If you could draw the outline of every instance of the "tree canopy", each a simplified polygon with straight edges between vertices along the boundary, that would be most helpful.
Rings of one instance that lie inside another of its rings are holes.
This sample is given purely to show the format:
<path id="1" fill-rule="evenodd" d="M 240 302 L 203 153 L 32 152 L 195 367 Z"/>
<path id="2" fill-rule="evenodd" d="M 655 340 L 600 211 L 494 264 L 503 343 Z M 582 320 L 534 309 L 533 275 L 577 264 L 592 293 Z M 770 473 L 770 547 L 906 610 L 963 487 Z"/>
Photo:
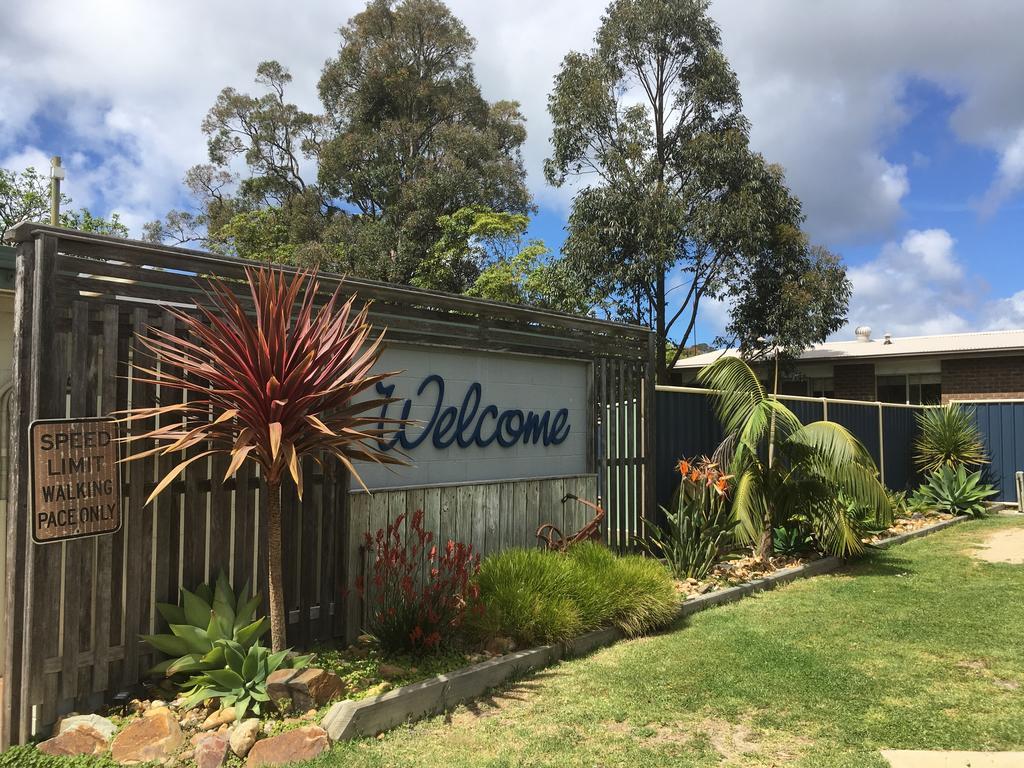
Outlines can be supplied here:
<path id="1" fill-rule="evenodd" d="M 258 65 L 256 81 L 265 92 L 254 96 L 225 87 L 201 125 L 208 141 L 209 162 L 190 169 L 185 182 L 198 201 L 195 212 L 172 211 L 165 220 L 148 225 L 150 239 L 199 242 L 213 249 L 270 261 L 314 262 L 366 277 L 404 283 L 411 282 L 443 233 L 442 220 L 469 206 L 523 216 L 532 210 L 521 155 L 526 130 L 516 102 L 486 102 L 471 68 L 476 41 L 444 4 L 435 0 L 373 0 L 341 28 L 339 53 L 325 64 L 318 85 L 323 114 L 308 113 L 289 101 L 286 94 L 292 76 L 281 63 L 270 61 Z M 447 290 L 465 291 L 476 276 L 471 272 L 447 275 L 443 281 Z"/>
<path id="2" fill-rule="evenodd" d="M 782 178 L 748 147 L 748 123 L 743 114 L 738 81 L 722 52 L 719 29 L 708 14 L 708 0 L 615 0 L 607 9 L 590 53 L 572 52 L 564 59 L 548 103 L 554 126 L 552 154 L 545 165 L 548 181 L 558 187 L 571 180 L 580 185 L 573 200 L 564 252 L 570 268 L 608 297 L 617 317 L 654 328 L 663 345 L 671 340 L 679 351 L 689 347 L 702 298 L 724 298 L 742 308 L 729 327 L 748 337 L 747 314 L 756 315 L 749 301 L 782 301 L 780 293 L 756 292 L 743 284 L 749 271 L 770 252 L 775 259 L 808 262 L 810 252 L 795 245 L 803 219 L 798 200 L 787 191 Z M 845 296 L 831 302 L 819 296 L 806 305 L 845 312 Z M 664 380 L 674 360 L 659 361 L 659 378 Z M 806 333 L 809 342 L 830 322 L 825 320 Z M 787 247 L 775 250 L 786 231 L 796 238 Z M 837 280 L 821 280 L 817 287 L 831 291 Z M 799 269 L 787 263 L 783 272 L 788 275 Z"/>
<path id="3" fill-rule="evenodd" d="M 49 221 L 50 211 L 50 180 L 31 166 L 19 172 L 9 169 L 0 168 L 0 235 L 21 221 Z M 72 199 L 61 192 L 60 201 L 61 209 L 59 221 L 60 226 L 96 233 L 127 237 L 129 233 L 116 211 L 109 219 L 92 215 L 87 208 L 69 209 Z"/>

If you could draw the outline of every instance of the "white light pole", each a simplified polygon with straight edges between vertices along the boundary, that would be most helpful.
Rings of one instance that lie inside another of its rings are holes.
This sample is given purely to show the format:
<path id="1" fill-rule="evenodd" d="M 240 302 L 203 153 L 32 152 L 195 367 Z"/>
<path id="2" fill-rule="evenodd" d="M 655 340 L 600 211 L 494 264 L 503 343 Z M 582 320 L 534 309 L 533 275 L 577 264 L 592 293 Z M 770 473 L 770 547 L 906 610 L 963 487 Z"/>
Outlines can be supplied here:
<path id="1" fill-rule="evenodd" d="M 59 219 L 60 197 L 60 188 L 61 182 L 65 177 L 65 170 L 62 166 L 60 156 L 54 156 L 51 158 L 50 181 L 50 224 L 54 226 L 58 225 Z"/>

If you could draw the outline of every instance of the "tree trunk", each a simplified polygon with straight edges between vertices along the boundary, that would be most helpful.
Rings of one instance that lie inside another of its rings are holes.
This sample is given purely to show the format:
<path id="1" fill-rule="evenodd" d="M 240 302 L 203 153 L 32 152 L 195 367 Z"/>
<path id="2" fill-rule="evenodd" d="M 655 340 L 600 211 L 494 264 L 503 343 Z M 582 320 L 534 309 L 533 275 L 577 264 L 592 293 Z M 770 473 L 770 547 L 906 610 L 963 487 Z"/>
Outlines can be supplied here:
<path id="1" fill-rule="evenodd" d="M 758 545 L 756 555 L 759 560 L 767 562 L 773 553 L 774 544 L 773 537 L 773 533 L 770 521 L 767 520 L 763 522 L 764 527 Z"/>
<path id="2" fill-rule="evenodd" d="M 762 531 L 760 539 L 757 546 L 756 554 L 757 558 L 766 563 L 774 552 L 774 541 L 773 532 L 774 510 L 770 504 L 766 504 L 764 511 L 764 516 L 762 522 Z"/>
<path id="3" fill-rule="evenodd" d="M 661 267 L 657 278 L 655 295 L 656 309 L 656 336 L 658 344 L 657 358 L 655 362 L 656 380 L 658 384 L 670 384 L 665 351 L 666 347 L 666 279 L 664 267 Z"/>
<path id="4" fill-rule="evenodd" d="M 271 638 L 272 652 L 282 651 L 286 646 L 286 626 L 287 620 L 284 602 L 284 587 L 282 570 L 281 503 L 281 488 L 279 483 L 268 487 L 268 528 L 267 532 L 268 548 L 268 596 L 270 608 Z"/>

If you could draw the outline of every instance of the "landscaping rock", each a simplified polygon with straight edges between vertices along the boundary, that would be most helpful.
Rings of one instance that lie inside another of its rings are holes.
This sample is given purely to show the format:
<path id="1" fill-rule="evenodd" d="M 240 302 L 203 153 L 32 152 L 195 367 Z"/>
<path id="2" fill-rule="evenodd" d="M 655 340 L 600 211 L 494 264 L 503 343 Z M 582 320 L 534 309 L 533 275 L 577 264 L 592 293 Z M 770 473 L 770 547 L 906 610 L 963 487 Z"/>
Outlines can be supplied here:
<path id="1" fill-rule="evenodd" d="M 346 689 L 345 683 L 335 674 L 318 668 L 310 668 L 301 671 L 287 682 L 293 707 L 297 711 L 305 711 L 325 705 L 338 698 L 342 697 Z"/>
<path id="2" fill-rule="evenodd" d="M 122 765 L 134 765 L 150 761 L 161 762 L 170 758 L 184 745 L 185 738 L 178 723 L 170 709 L 162 707 L 149 709 L 142 718 L 132 721 L 114 739 L 111 750 L 114 761 Z"/>
<path id="3" fill-rule="evenodd" d="M 490 654 L 496 656 L 503 655 L 514 651 L 516 647 L 515 641 L 511 638 L 498 636 L 491 639 L 486 646 L 486 651 Z"/>
<path id="4" fill-rule="evenodd" d="M 234 722 L 236 718 L 236 714 L 234 708 L 230 707 L 226 707 L 209 715 L 200 726 L 200 731 L 207 731 L 216 729 L 225 724 L 229 724 Z"/>
<path id="5" fill-rule="evenodd" d="M 377 641 L 375 637 L 371 635 L 367 634 L 360 634 L 356 639 L 356 644 L 364 647 L 368 647 L 376 645 Z"/>
<path id="6" fill-rule="evenodd" d="M 246 763 L 247 768 L 257 768 L 261 766 L 271 766 L 311 759 L 326 751 L 330 745 L 330 740 L 326 732 L 318 726 L 306 726 L 257 742 L 250 751 Z"/>
<path id="7" fill-rule="evenodd" d="M 114 735 L 117 729 L 113 722 L 106 718 L 96 714 L 89 714 L 85 715 L 74 715 L 66 716 L 58 721 L 55 731 L 57 735 L 76 728 L 82 725 L 88 726 L 97 731 L 104 737 L 105 741 L 109 741 Z"/>
<path id="8" fill-rule="evenodd" d="M 76 727 L 64 730 L 54 737 L 39 744 L 37 749 L 45 754 L 55 756 L 100 755 L 107 750 L 108 738 L 90 725 L 81 724 Z"/>
<path id="9" fill-rule="evenodd" d="M 253 718 L 243 721 L 234 727 L 230 735 L 229 744 L 232 751 L 238 758 L 245 758 L 255 743 L 259 735 L 260 727 L 260 720 Z"/>
<path id="10" fill-rule="evenodd" d="M 267 679 L 267 693 L 272 701 L 276 703 L 283 699 L 291 700 L 291 691 L 288 684 L 298 673 L 298 670 L 292 669 L 278 669 L 272 673 Z"/>
<path id="11" fill-rule="evenodd" d="M 194 758 L 197 768 L 220 768 L 226 761 L 228 757 L 229 741 L 225 735 L 219 734 L 208 734 L 195 746 Z"/>
<path id="12" fill-rule="evenodd" d="M 400 667 L 394 665 L 382 664 L 378 667 L 377 676 L 384 680 L 393 680 L 403 676 L 405 671 Z"/>

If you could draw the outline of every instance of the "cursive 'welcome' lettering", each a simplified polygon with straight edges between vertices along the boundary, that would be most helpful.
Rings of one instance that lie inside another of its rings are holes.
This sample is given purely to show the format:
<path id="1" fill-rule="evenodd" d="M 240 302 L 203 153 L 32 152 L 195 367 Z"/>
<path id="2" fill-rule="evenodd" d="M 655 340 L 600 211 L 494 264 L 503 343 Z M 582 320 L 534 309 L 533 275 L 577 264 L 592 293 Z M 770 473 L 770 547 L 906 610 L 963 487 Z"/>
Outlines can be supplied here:
<path id="1" fill-rule="evenodd" d="M 528 444 L 558 445 L 565 441 L 570 432 L 567 408 L 539 413 L 517 409 L 500 410 L 493 404 L 482 406 L 482 385 L 474 382 L 468 387 L 460 406 L 444 406 L 445 382 L 441 375 L 431 374 L 422 381 L 416 392 L 416 397 L 420 398 L 434 387 L 433 410 L 421 433 L 410 437 L 404 425 L 386 441 L 380 441 L 381 449 L 388 450 L 398 445 L 405 451 L 414 449 L 429 438 L 434 448 L 445 449 L 456 443 L 461 449 L 473 446 L 485 447 L 494 443 L 507 448 L 519 443 Z M 375 389 L 382 397 L 393 397 L 395 385 L 378 382 Z M 409 419 L 414 402 L 411 397 L 402 403 L 400 419 Z M 389 405 L 383 405 L 380 414 L 380 427 L 384 429 Z"/>

